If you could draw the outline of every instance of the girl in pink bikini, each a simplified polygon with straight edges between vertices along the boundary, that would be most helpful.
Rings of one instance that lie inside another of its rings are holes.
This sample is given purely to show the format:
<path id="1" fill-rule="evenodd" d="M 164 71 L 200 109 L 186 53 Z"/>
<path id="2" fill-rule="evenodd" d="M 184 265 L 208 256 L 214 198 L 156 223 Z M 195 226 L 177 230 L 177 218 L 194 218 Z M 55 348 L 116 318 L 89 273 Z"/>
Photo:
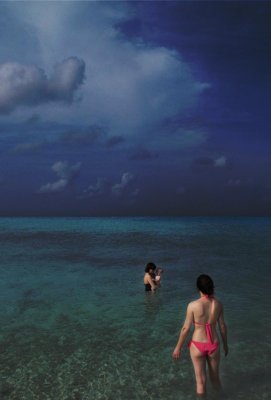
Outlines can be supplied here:
<path id="1" fill-rule="evenodd" d="M 220 349 L 218 335 L 216 331 L 216 325 L 218 325 L 222 340 L 225 357 L 228 353 L 227 336 L 227 328 L 224 320 L 223 307 L 221 303 L 213 296 L 214 292 L 214 285 L 212 279 L 207 275 L 200 275 L 197 279 L 197 287 L 201 298 L 188 304 L 186 318 L 183 326 L 180 332 L 179 339 L 172 355 L 174 359 L 180 358 L 181 350 L 192 325 L 194 325 L 194 330 L 192 338 L 188 345 L 195 373 L 197 396 L 204 396 L 206 392 L 206 364 L 207 362 L 210 379 L 215 390 L 221 390 L 221 385 L 219 375 Z"/>

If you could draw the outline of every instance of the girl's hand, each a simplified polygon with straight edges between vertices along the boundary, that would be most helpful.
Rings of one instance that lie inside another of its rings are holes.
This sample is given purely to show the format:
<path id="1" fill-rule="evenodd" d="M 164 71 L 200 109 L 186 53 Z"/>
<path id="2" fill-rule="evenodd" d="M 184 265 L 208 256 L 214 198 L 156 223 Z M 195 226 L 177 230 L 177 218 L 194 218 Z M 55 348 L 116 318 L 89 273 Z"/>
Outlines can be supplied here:
<path id="1" fill-rule="evenodd" d="M 181 354 L 180 348 L 179 350 L 177 347 L 176 347 L 173 352 L 172 355 L 173 358 L 175 359 L 179 359 Z"/>

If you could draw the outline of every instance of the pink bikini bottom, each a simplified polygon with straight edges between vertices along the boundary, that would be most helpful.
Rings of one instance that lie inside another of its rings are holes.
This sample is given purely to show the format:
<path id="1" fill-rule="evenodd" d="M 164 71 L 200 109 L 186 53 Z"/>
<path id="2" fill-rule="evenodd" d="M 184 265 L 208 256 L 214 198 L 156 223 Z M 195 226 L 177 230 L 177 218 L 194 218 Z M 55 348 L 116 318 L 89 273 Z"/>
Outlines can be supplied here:
<path id="1" fill-rule="evenodd" d="M 191 340 L 188 345 L 189 349 L 192 343 L 193 344 L 194 344 L 199 351 L 205 356 L 208 356 L 215 352 L 219 346 L 219 342 L 212 342 L 214 343 L 208 342 L 199 342 L 192 340 Z"/>

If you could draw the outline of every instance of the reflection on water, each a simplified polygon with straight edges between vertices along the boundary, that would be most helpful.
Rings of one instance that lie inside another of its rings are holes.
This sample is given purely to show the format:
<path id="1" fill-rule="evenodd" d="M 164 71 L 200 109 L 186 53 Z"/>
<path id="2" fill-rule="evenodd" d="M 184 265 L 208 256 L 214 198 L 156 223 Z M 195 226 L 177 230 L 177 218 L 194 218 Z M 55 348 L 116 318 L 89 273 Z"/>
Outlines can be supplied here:
<path id="1" fill-rule="evenodd" d="M 162 303 L 163 299 L 160 297 L 159 289 L 155 291 L 157 292 L 145 292 L 144 301 L 145 316 L 147 320 L 152 316 L 154 317 L 159 313 L 161 306 L 162 308 Z"/>

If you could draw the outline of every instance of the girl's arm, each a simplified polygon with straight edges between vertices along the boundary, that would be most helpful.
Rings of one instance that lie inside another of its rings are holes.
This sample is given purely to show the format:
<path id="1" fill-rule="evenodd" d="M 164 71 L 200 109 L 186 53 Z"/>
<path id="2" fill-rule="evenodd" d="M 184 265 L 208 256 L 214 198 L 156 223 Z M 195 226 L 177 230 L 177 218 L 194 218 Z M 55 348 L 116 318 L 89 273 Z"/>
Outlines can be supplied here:
<path id="1" fill-rule="evenodd" d="M 152 291 L 156 290 L 156 286 L 152 279 L 150 275 L 148 273 L 147 280 L 150 285 L 151 285 L 151 289 Z"/>
<path id="2" fill-rule="evenodd" d="M 186 317 L 185 321 L 181 330 L 180 333 L 178 341 L 174 350 L 172 356 L 174 359 L 178 359 L 180 357 L 180 353 L 183 345 L 188 334 L 191 326 L 193 322 L 193 313 L 191 303 L 190 303 L 187 308 Z"/>
<path id="3" fill-rule="evenodd" d="M 227 328 L 226 324 L 224 320 L 224 316 L 223 305 L 222 308 L 218 321 L 219 329 L 221 336 L 223 344 L 225 356 L 227 356 L 228 352 L 227 335 Z"/>

